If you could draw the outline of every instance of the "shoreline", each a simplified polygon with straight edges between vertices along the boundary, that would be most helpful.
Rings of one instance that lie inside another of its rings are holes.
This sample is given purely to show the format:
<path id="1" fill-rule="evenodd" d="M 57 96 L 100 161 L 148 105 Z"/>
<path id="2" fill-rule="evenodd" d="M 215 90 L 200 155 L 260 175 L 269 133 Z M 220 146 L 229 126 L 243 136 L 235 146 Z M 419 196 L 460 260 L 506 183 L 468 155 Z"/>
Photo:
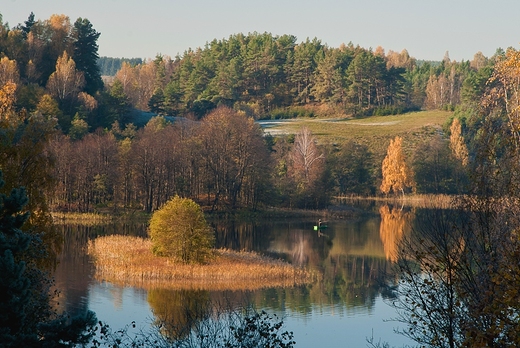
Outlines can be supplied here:
<path id="1" fill-rule="evenodd" d="M 362 202 L 383 202 L 418 208 L 439 208 L 444 209 L 452 207 L 452 203 L 459 196 L 451 195 L 435 195 L 412 194 L 403 196 L 359 196 L 353 195 L 333 197 L 334 203 L 325 209 L 317 210 L 310 210 L 294 208 L 268 207 L 254 211 L 246 210 L 236 210 L 205 212 L 207 220 L 230 219 L 241 220 L 245 221 L 259 219 L 308 219 L 309 221 L 317 219 L 337 220 L 356 217 L 370 212 L 354 206 Z M 151 215 L 140 210 L 120 209 L 116 211 L 110 208 L 103 208 L 90 213 L 64 212 L 51 212 L 55 224 L 90 224 L 94 225 L 122 221 L 148 222 Z M 341 202 L 353 203 L 347 206 Z"/>

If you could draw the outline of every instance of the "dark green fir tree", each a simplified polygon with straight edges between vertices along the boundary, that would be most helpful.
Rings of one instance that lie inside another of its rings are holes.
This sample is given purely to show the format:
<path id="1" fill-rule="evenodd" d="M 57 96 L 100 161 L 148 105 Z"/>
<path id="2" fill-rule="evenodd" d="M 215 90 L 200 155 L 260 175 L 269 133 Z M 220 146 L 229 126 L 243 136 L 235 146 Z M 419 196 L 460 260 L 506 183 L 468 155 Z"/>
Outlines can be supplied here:
<path id="1" fill-rule="evenodd" d="M 8 196 L 0 193 L 0 343 L 0 347 L 65 347 L 88 343 L 92 338 L 97 320 L 93 312 L 87 311 L 84 315 L 72 318 L 65 315 L 59 315 L 54 312 L 50 304 L 49 289 L 50 280 L 44 272 L 35 267 L 35 258 L 42 256 L 31 252 L 29 246 L 39 245 L 41 241 L 37 234 L 24 232 L 22 228 L 31 213 L 24 211 L 28 201 L 25 188 L 14 188 Z M 2 172 L 0 172 L 0 191 L 4 185 Z"/>
<path id="2" fill-rule="evenodd" d="M 74 24 L 73 32 L 74 42 L 74 48 L 73 59 L 76 64 L 76 68 L 84 73 L 85 81 L 85 91 L 91 95 L 93 95 L 103 87 L 100 70 L 98 63 L 99 58 L 97 41 L 100 35 L 93 27 L 91 23 L 88 19 L 78 18 Z"/>

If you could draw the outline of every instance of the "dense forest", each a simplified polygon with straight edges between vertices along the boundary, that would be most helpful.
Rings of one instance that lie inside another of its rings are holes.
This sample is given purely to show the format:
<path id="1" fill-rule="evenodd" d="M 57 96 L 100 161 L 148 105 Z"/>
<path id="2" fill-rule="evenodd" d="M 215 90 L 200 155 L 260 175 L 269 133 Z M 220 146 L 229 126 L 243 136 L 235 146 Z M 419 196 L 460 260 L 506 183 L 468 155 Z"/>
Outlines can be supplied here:
<path id="1" fill-rule="evenodd" d="M 476 156 L 474 137 L 482 126 L 481 97 L 494 87 L 487 83 L 493 75 L 494 65 L 506 58 L 506 52 L 500 50 L 490 59 L 477 52 L 472 61 L 454 62 L 446 55 L 440 63 L 418 61 L 405 50 L 399 53 L 378 48 L 374 50 L 348 44 L 333 49 L 317 39 L 300 42 L 292 35 L 274 36 L 268 33 L 237 34 L 221 40 L 215 39 L 203 47 L 174 58 L 158 55 L 154 60 L 99 58 L 97 41 L 100 34 L 87 19 L 78 18 L 73 24 L 66 15 L 55 15 L 40 21 L 31 13 L 26 22 L 13 27 L 0 24 L 0 95 L 4 140 L 0 165 L 9 182 L 34 188 L 54 209 L 72 211 L 92 211 L 101 207 L 131 207 L 153 212 L 173 195 L 190 196 L 213 210 L 269 206 L 313 208 L 325 207 L 333 195 L 354 194 L 377 195 L 382 178 L 380 155 L 374 156 L 369 145 L 352 142 L 337 144 L 319 143 L 308 129 L 286 136 L 265 136 L 255 120 L 263 118 L 314 117 L 337 116 L 360 117 L 401 113 L 412 110 L 431 109 L 453 110 L 460 125 L 459 137 L 470 152 L 468 159 Z M 408 189 L 423 193 L 458 193 L 467 191 L 468 173 L 448 136 L 451 132 L 448 125 L 437 136 L 417 146 L 417 156 L 407 159 L 415 177 Z M 47 163 L 42 173 L 48 190 L 43 194 L 34 182 L 37 171 L 30 175 L 23 165 L 26 153 L 33 153 L 29 167 Z M 143 127 L 136 120 L 145 112 L 155 116 Z M 115 73 L 111 80 L 101 80 L 101 69 Z"/>
<path id="2" fill-rule="evenodd" d="M 98 63 L 99 69 L 100 67 L 100 72 L 102 76 L 113 76 L 121 69 L 123 62 L 127 63 L 133 66 L 139 65 L 143 63 L 143 58 L 118 58 L 106 57 L 104 56 L 99 58 Z"/>
<path id="3" fill-rule="evenodd" d="M 404 50 L 399 53 L 391 51 L 387 53 L 379 46 L 375 51 L 350 44 L 335 48 L 329 47 L 316 38 L 299 43 L 293 35 L 273 36 L 269 34 L 250 33 L 234 35 L 222 40 L 214 40 L 203 48 L 187 52 L 173 59 L 166 56 L 158 56 L 153 60 L 135 66 L 128 62 L 123 62 L 120 70 L 116 73 L 113 88 L 122 89 L 132 106 L 142 110 L 148 109 L 160 115 L 193 115 L 200 118 L 210 110 L 220 105 L 225 105 L 243 112 L 256 119 L 334 114 L 375 115 L 395 114 L 424 108 L 439 109 L 453 109 L 465 99 L 471 98 L 482 87 L 481 83 L 489 78 L 494 57 L 488 59 L 478 52 L 472 61 L 462 62 L 451 62 L 447 54 L 442 62 L 419 62 Z"/>

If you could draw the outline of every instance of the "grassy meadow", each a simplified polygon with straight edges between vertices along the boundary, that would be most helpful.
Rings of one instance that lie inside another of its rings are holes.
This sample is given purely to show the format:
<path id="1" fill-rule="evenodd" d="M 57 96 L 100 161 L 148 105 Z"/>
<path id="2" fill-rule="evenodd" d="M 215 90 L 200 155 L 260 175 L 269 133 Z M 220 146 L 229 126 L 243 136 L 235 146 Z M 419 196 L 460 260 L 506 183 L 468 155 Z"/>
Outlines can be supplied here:
<path id="1" fill-rule="evenodd" d="M 340 144 L 352 140 L 368 146 L 377 158 L 384 156 L 387 147 L 391 139 L 398 135 L 403 138 L 403 145 L 407 153 L 411 154 L 419 143 L 441 132 L 443 126 L 453 113 L 446 111 L 433 110 L 408 113 L 400 115 L 376 116 L 361 118 L 303 118 L 293 119 L 272 123 L 265 130 L 266 134 L 270 132 L 274 135 L 281 134 L 297 134 L 302 127 L 308 127 L 317 138 L 320 144 Z"/>
<path id="2" fill-rule="evenodd" d="M 159 257 L 152 254 L 150 239 L 130 236 L 112 235 L 97 238 L 88 242 L 88 252 L 94 259 L 96 269 L 95 278 L 101 281 L 108 281 L 118 285 L 139 287 L 147 289 L 154 288 L 224 290 L 251 290 L 269 287 L 288 287 L 311 282 L 316 278 L 315 274 L 282 261 L 269 258 L 250 252 L 237 252 L 223 249 L 215 250 L 214 260 L 209 263 L 202 265 L 177 263 L 166 257 Z"/>

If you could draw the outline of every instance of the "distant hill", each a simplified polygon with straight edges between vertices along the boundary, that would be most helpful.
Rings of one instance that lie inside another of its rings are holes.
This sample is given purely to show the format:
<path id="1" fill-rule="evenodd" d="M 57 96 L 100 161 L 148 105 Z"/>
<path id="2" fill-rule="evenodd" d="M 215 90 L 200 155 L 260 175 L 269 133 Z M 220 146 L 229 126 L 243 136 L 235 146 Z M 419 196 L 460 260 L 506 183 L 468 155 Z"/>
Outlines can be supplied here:
<path id="1" fill-rule="evenodd" d="M 98 63 L 102 76 L 114 76 L 121 67 L 123 62 L 127 62 L 133 66 L 138 65 L 143 63 L 143 58 L 115 58 L 103 56 L 99 58 Z"/>

